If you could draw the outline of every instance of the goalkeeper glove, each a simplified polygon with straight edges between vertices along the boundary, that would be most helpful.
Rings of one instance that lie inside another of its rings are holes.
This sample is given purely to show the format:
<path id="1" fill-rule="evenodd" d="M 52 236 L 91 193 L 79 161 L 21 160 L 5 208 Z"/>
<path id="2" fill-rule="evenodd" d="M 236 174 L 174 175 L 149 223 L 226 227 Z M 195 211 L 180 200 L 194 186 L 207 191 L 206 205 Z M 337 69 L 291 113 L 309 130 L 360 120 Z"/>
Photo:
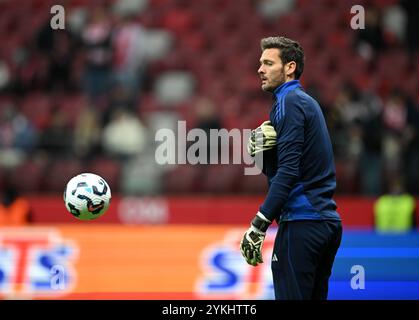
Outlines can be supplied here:
<path id="1" fill-rule="evenodd" d="M 249 229 L 245 233 L 240 243 L 240 250 L 242 255 L 245 259 L 248 264 L 255 266 L 259 263 L 263 263 L 262 252 L 262 248 L 264 240 L 266 235 L 266 231 L 271 223 L 262 213 L 258 212 L 252 221 Z"/>
<path id="2" fill-rule="evenodd" d="M 277 135 L 275 130 L 270 121 L 269 120 L 264 122 L 257 128 L 251 131 L 251 134 L 249 138 L 247 146 L 247 150 L 250 156 L 254 157 L 258 152 L 269 150 L 275 147 L 276 143 Z"/>

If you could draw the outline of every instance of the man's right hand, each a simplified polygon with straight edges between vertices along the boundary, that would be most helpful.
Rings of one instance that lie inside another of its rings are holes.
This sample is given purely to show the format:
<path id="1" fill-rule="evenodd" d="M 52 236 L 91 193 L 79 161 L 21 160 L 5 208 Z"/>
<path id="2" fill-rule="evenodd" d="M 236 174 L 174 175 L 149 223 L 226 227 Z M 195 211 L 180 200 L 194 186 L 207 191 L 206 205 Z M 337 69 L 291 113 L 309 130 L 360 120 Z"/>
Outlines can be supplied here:
<path id="1" fill-rule="evenodd" d="M 252 226 L 245 232 L 245 233 L 240 243 L 240 250 L 242 255 L 245 259 L 247 263 L 253 266 L 257 266 L 259 263 L 263 263 L 262 252 L 262 248 L 265 237 L 265 233 Z"/>
<path id="2" fill-rule="evenodd" d="M 263 263 L 262 252 L 262 248 L 264 240 L 265 240 L 266 232 L 271 223 L 262 213 L 258 212 L 252 221 L 249 229 L 245 233 L 240 243 L 240 250 L 242 255 L 245 259 L 247 263 L 253 266 L 257 266 L 259 263 Z"/>

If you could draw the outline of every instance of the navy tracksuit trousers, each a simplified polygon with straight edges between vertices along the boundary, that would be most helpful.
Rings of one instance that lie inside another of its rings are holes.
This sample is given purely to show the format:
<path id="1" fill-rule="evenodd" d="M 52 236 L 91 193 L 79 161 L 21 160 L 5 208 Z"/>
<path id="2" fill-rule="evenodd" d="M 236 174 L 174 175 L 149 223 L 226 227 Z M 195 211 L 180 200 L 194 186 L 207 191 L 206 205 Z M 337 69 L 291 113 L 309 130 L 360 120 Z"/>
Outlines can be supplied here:
<path id="1" fill-rule="evenodd" d="M 287 221 L 281 222 L 275 239 L 272 261 L 272 268 L 275 299 L 280 300 L 326 300 L 328 292 L 328 284 L 336 254 L 341 242 L 342 232 L 342 226 L 341 221 L 327 220 L 302 220 L 300 221 Z"/>

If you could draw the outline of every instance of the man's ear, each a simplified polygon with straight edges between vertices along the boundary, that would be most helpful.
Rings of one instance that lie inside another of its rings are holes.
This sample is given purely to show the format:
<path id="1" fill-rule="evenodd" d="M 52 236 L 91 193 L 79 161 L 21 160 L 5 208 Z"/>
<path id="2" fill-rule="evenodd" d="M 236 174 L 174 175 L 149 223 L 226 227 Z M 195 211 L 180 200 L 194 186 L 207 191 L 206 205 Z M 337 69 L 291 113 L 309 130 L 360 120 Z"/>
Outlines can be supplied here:
<path id="1" fill-rule="evenodd" d="M 296 67 L 296 63 L 295 61 L 291 61 L 287 63 L 285 67 L 285 72 L 286 76 L 291 77 L 294 73 L 295 75 Z"/>

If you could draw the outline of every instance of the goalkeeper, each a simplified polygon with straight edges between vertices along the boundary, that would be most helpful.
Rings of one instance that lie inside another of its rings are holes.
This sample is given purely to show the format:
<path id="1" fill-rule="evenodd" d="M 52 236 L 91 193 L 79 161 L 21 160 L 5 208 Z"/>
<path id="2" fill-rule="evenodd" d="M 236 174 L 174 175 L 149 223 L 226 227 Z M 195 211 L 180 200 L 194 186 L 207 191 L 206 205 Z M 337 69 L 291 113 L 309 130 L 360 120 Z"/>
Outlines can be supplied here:
<path id="1" fill-rule="evenodd" d="M 263 153 L 263 173 L 267 176 L 269 188 L 267 196 L 253 219 L 240 244 L 240 251 L 247 262 L 254 267 L 263 262 L 262 248 L 268 226 L 275 220 L 279 226 L 274 244 L 271 262 L 275 295 L 275 299 L 327 299 L 328 291 L 328 284 L 336 254 L 341 242 L 342 230 L 341 220 L 336 210 L 337 206 L 332 198 L 336 187 L 336 179 L 332 147 L 326 124 L 319 104 L 302 89 L 299 80 L 304 68 L 304 51 L 297 42 L 283 37 L 269 37 L 261 40 L 262 53 L 258 73 L 262 82 L 262 90 L 273 93 L 274 103 L 270 112 L 270 121 L 266 121 L 252 133 L 248 145 L 249 154 L 256 157 L 259 153 Z"/>

